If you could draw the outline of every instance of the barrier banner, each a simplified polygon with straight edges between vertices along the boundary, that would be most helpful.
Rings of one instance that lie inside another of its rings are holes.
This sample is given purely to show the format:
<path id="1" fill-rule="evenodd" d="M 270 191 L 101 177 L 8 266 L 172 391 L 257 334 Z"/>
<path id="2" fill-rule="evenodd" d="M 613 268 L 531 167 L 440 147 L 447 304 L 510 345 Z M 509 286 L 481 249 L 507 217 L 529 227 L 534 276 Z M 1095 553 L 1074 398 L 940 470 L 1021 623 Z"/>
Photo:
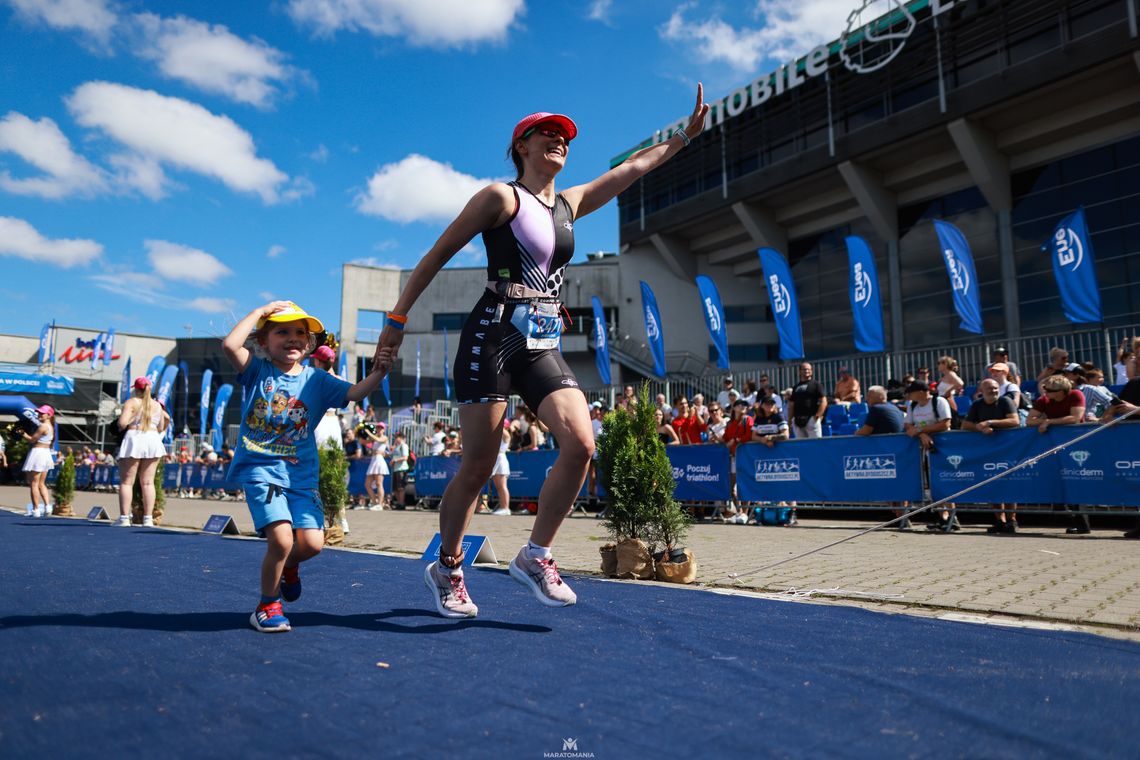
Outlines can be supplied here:
<path id="1" fill-rule="evenodd" d="M 555 450 L 539 450 L 514 453 L 508 453 L 507 457 L 511 471 L 507 481 L 511 499 L 537 499 L 548 473 L 559 452 Z"/>
<path id="2" fill-rule="evenodd" d="M 678 501 L 726 501 L 731 497 L 730 482 L 730 461 L 727 447 L 721 444 L 700 444 L 696 445 L 666 445 L 665 450 L 672 466 L 673 475 L 676 485 L 674 496 Z"/>
<path id="3" fill-rule="evenodd" d="M 805 356 L 803 347 L 802 328 L 798 307 L 794 282 L 789 266 L 781 253 L 771 248 L 761 248 L 758 252 L 779 338 L 779 359 L 784 360 L 800 359 Z"/>
<path id="4" fill-rule="evenodd" d="M 32 393 L 48 395 L 70 395 L 74 393 L 74 378 L 67 376 L 61 376 L 42 374 L 29 374 L 9 372 L 0 372 L 0 392 L 9 393 Z"/>
<path id="5" fill-rule="evenodd" d="M 647 340 L 653 358 L 655 375 L 659 378 L 664 378 L 666 374 L 666 366 L 665 349 L 661 325 L 661 316 L 655 296 L 650 286 L 644 281 L 640 281 L 640 285 L 642 300 L 642 308 L 646 330 Z"/>
<path id="6" fill-rule="evenodd" d="M 977 279 L 971 251 L 965 237 L 955 225 L 939 220 L 933 221 L 942 250 L 944 261 L 951 284 L 954 304 L 960 319 L 960 327 L 968 332 L 983 334 L 983 328 Z"/>
<path id="7" fill-rule="evenodd" d="M 1095 271 L 1094 255 L 1087 229 L 1083 207 L 1079 207 L 1074 213 L 1059 222 L 1046 246 L 1050 252 L 1054 273 L 1060 292 L 1063 312 L 1070 321 L 1076 323 L 1099 323 L 1103 321 L 1100 298 Z"/>
<path id="8" fill-rule="evenodd" d="M 902 434 L 867 436 L 845 436 L 782 442 L 770 448 L 761 443 L 743 444 L 736 449 L 737 491 L 741 501 L 781 501 L 878 503 L 922 499 L 920 450 L 917 442 Z"/>
<path id="9" fill-rule="evenodd" d="M 366 494 L 365 482 L 370 461 L 368 457 L 349 460 L 349 476 L 348 491 L 350 495 L 357 496 Z M 383 490 L 386 495 L 391 495 L 391 474 L 383 477 Z"/>
<path id="10" fill-rule="evenodd" d="M 592 296 L 592 300 L 595 334 L 595 356 L 596 364 L 602 383 L 607 386 L 612 384 L 610 361 L 608 348 L 607 331 L 603 309 L 600 299 L 596 296 Z"/>
<path id="11" fill-rule="evenodd" d="M 703 307 L 703 311 L 709 334 L 718 354 L 717 367 L 726 370 L 730 368 L 727 333 L 724 316 L 724 312 L 718 290 L 713 280 L 705 275 L 698 275 L 696 281 Z"/>
<path id="12" fill-rule="evenodd" d="M 423 456 L 417 458 L 416 467 L 416 493 L 418 497 L 438 497 L 442 495 L 447 485 L 458 471 L 459 467 L 459 457 L 437 456 Z"/>
<path id="13" fill-rule="evenodd" d="M 885 351 L 885 342 L 880 291 L 874 256 L 867 242 L 858 236 L 849 236 L 845 239 L 848 253 L 849 267 L 849 295 L 854 319 L 853 336 L 856 349 L 861 352 L 877 353 Z"/>
<path id="14" fill-rule="evenodd" d="M 1140 506 L 1140 435 L 1140 425 L 1125 423 L 1108 429 L 1052 456 L 967 494 L 962 501 L 970 503 L 1059 503 L 1079 505 Z M 1000 431 L 989 435 L 959 432 L 942 433 L 936 439 L 936 451 L 931 454 L 931 496 L 936 500 L 997 475 L 1023 461 L 1089 432 L 1089 425 L 1051 427 L 1044 435 L 1034 428 Z"/>

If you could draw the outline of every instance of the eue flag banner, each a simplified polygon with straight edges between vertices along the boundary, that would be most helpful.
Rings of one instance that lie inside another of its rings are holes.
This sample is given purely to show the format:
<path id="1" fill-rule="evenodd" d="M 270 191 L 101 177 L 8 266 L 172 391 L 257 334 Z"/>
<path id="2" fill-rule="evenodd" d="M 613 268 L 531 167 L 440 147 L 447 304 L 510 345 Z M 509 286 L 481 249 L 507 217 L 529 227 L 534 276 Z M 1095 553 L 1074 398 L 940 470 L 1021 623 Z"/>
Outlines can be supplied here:
<path id="1" fill-rule="evenodd" d="M 727 335 L 724 317 L 724 312 L 719 292 L 713 280 L 706 275 L 698 275 L 696 281 L 702 303 L 702 309 L 711 339 L 717 351 L 717 368 L 730 369 Z"/>
<path id="2" fill-rule="evenodd" d="M 596 364 L 602 383 L 607 386 L 612 384 L 611 369 L 608 348 L 607 329 L 602 305 L 598 296 L 592 296 L 592 303 L 594 319 L 595 337 L 595 356 Z"/>
<path id="3" fill-rule="evenodd" d="M 883 325 L 881 301 L 878 285 L 877 271 L 872 251 L 866 241 L 857 236 L 849 236 L 845 239 L 849 258 L 849 293 L 853 316 L 853 336 L 856 349 L 861 352 L 875 353 L 885 351 L 885 341 Z"/>
<path id="4" fill-rule="evenodd" d="M 769 296 L 780 343 L 779 357 L 782 361 L 804 358 L 802 332 L 794 283 L 787 262 L 779 252 L 771 248 L 762 248 L 758 251 Z"/>
<path id="5" fill-rule="evenodd" d="M 1054 274 L 1060 291 L 1063 312 L 1070 321 L 1076 323 L 1099 323 L 1103 321 L 1099 292 L 1095 273 L 1093 252 L 1087 229 L 1083 207 L 1079 207 L 1074 213 L 1059 222 L 1046 246 L 1050 252 Z"/>
<path id="6" fill-rule="evenodd" d="M 640 281 L 641 292 L 647 339 L 654 362 L 655 374 L 660 378 L 664 378 L 666 373 L 665 351 L 661 325 L 661 316 L 655 296 L 649 285 L 644 281 Z"/>
<path id="7" fill-rule="evenodd" d="M 208 368 L 203 371 L 200 401 L 200 437 L 204 438 L 206 434 L 207 426 L 210 417 L 209 413 L 212 382 L 212 370 Z"/>
<path id="8" fill-rule="evenodd" d="M 977 280 L 971 252 L 965 237 L 954 225 L 938 220 L 933 220 L 951 285 L 954 303 L 960 318 L 960 327 L 964 330 L 978 334 L 983 334 L 980 302 Z"/>

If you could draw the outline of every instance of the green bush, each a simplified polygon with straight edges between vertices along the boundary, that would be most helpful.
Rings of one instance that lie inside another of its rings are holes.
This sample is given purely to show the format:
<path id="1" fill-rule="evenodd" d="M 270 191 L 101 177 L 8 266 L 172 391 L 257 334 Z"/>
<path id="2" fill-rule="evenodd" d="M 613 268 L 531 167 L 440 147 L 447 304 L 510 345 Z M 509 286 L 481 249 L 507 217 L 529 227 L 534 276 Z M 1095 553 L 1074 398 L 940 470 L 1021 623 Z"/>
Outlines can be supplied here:
<path id="1" fill-rule="evenodd" d="M 689 520 L 673 497 L 675 486 L 671 466 L 662 443 L 657 435 L 654 415 L 655 407 L 650 403 L 647 383 L 639 390 L 639 402 L 632 413 L 619 409 L 612 410 L 603 420 L 603 431 L 597 443 L 599 476 L 607 495 L 607 507 L 603 522 L 611 538 L 616 542 L 635 538 L 642 539 L 652 548 L 658 545 L 675 548 L 686 534 Z"/>
<path id="2" fill-rule="evenodd" d="M 65 508 L 73 505 L 76 481 L 76 468 L 73 454 L 69 453 L 60 465 L 54 488 L 54 502 L 57 507 Z"/>
<path id="3" fill-rule="evenodd" d="M 336 521 L 343 511 L 348 501 L 348 490 L 347 485 L 348 463 L 342 448 L 327 440 L 319 449 L 319 493 L 328 525 L 335 525 Z"/>
<path id="4" fill-rule="evenodd" d="M 18 425 L 13 424 L 6 427 L 4 434 L 6 449 L 6 457 L 10 468 L 15 468 L 14 472 L 22 478 L 20 469 L 29 449 L 31 448 L 31 444 L 21 433 Z"/>

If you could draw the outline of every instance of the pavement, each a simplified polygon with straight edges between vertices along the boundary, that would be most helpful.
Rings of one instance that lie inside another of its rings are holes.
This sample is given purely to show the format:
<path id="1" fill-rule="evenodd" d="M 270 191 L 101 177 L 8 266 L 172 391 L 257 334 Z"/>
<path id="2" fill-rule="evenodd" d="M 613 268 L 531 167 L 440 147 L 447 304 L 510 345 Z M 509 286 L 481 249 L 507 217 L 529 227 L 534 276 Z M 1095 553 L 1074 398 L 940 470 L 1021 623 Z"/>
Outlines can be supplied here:
<path id="1" fill-rule="evenodd" d="M 947 534 L 912 531 L 879 530 L 767 571 L 748 574 L 762 566 L 812 550 L 875 525 L 860 516 L 816 517 L 803 509 L 796 527 L 765 527 L 703 523 L 693 525 L 686 543 L 699 564 L 697 587 L 824 603 L 852 605 L 879 611 L 1000 625 L 1070 629 L 1140 641 L 1140 541 L 1121 538 L 1121 530 L 1095 530 L 1089 535 L 1067 535 L 1063 526 L 1025 527 L 1015 536 L 985 534 L 984 525 L 968 526 L 959 533 Z M 350 530 L 342 547 L 419 557 L 439 527 L 436 511 L 348 511 Z M 573 515 L 564 522 L 554 550 L 560 568 L 568 574 L 599 574 L 599 547 L 609 541 L 602 523 L 592 516 Z M 252 533 L 253 526 L 243 501 L 167 498 L 164 527 L 200 529 L 211 514 L 230 514 L 241 532 Z M 497 516 L 476 514 L 468 532 L 488 537 L 503 568 L 527 539 L 534 518 L 528 515 Z M 92 506 L 103 506 L 112 517 L 118 514 L 116 493 L 77 492 L 73 510 L 84 517 Z M 23 512 L 29 494 L 25 488 L 0 485 L 0 507 Z"/>

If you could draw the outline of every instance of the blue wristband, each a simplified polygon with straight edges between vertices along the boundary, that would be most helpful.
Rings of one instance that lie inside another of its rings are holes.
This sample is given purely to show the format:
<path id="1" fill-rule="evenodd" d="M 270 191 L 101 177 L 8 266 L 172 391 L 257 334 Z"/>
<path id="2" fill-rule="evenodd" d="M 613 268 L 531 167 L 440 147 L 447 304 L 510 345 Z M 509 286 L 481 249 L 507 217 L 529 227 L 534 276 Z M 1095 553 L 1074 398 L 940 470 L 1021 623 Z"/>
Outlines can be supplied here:
<path id="1" fill-rule="evenodd" d="M 404 323 L 391 318 L 390 316 L 385 319 L 385 325 L 401 331 L 405 330 L 404 329 Z"/>

